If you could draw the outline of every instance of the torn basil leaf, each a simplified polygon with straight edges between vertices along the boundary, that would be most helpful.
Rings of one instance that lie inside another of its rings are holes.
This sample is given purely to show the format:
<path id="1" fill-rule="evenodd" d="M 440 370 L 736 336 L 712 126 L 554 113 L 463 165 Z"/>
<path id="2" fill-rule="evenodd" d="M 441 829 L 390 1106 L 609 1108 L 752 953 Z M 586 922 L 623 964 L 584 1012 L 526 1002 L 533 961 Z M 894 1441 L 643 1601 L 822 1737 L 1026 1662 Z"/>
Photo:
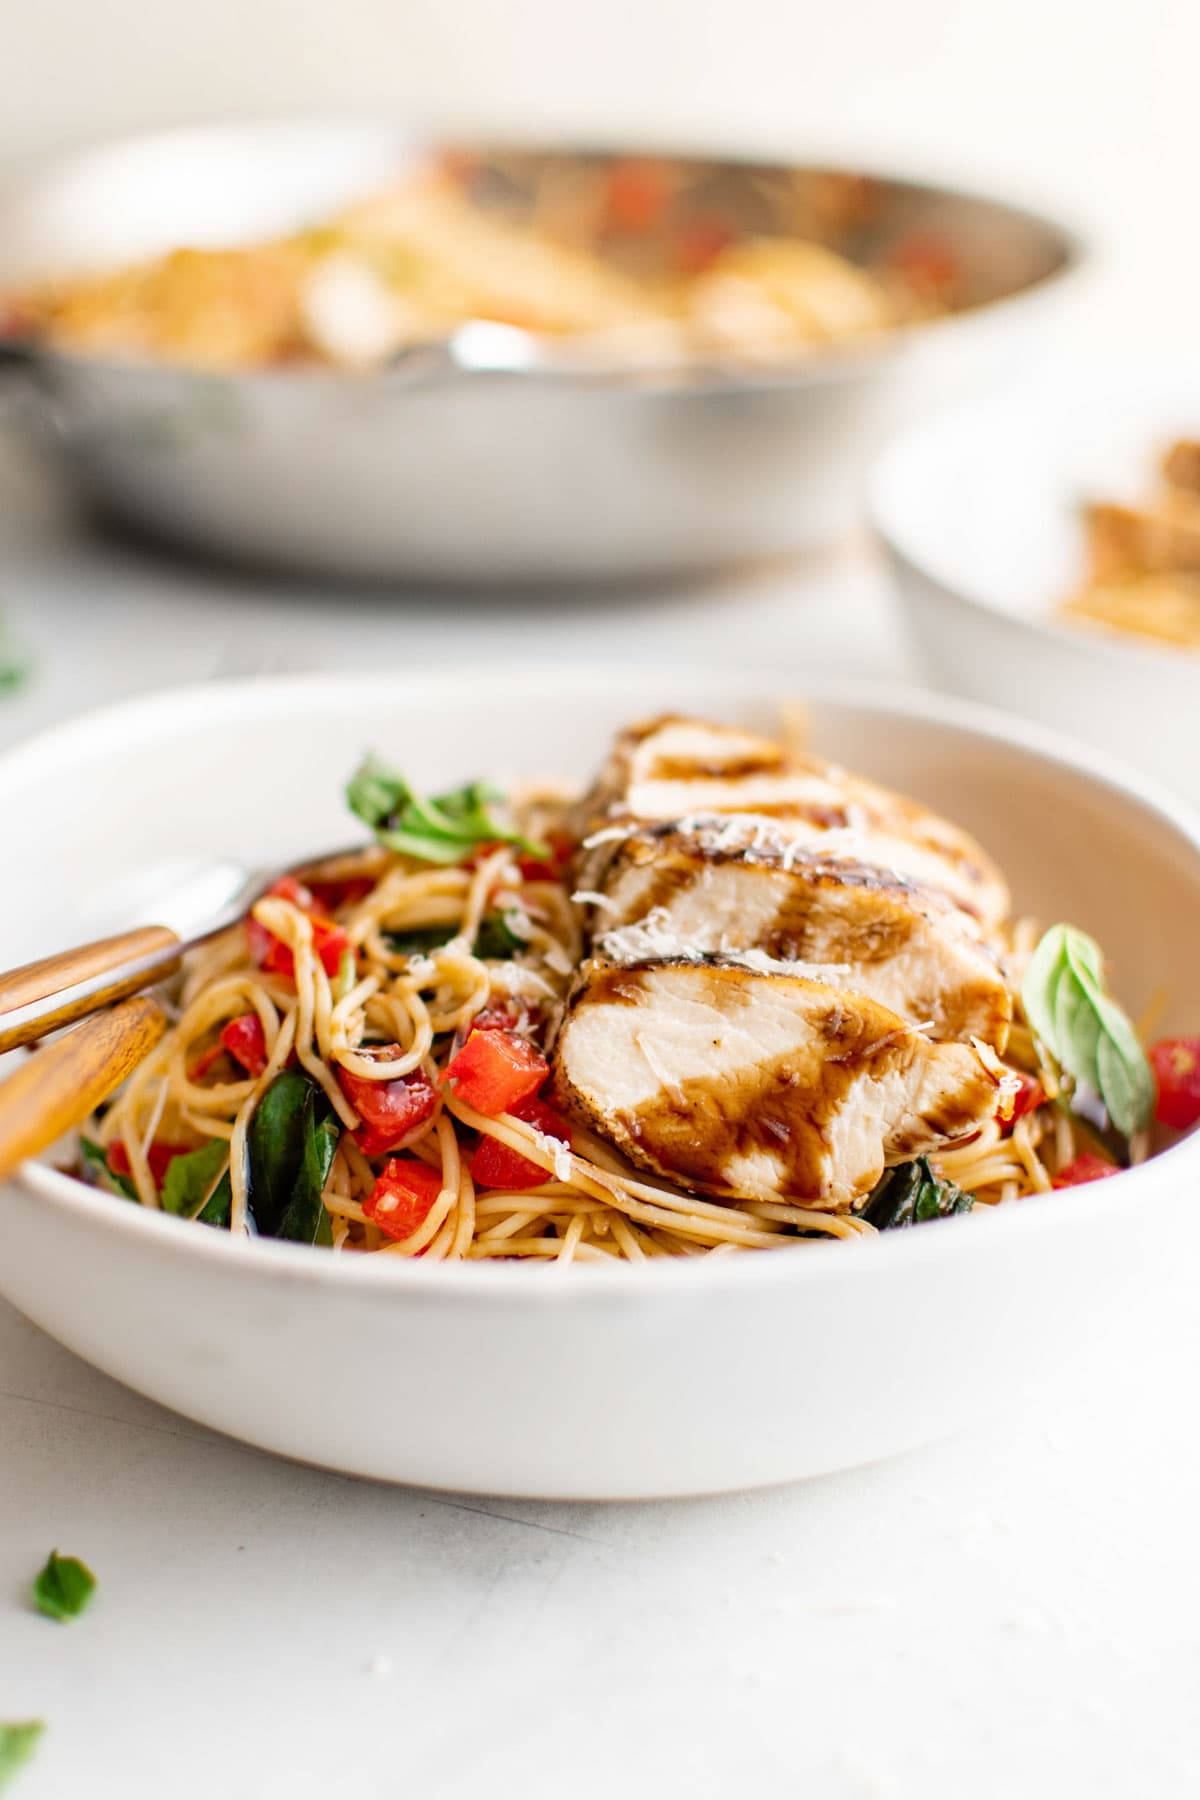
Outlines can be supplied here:
<path id="1" fill-rule="evenodd" d="M 92 1177 L 92 1184 L 137 1203 L 140 1199 L 132 1177 L 115 1174 L 108 1166 L 106 1149 L 91 1139 L 80 1136 L 80 1159 L 83 1170 Z"/>
<path id="2" fill-rule="evenodd" d="M 161 1204 L 164 1211 L 189 1219 L 198 1218 L 212 1197 L 230 1153 L 228 1141 L 216 1139 L 194 1151 L 174 1156 L 167 1167 L 161 1192 Z"/>
<path id="3" fill-rule="evenodd" d="M 0 1790 L 6 1788 L 14 1775 L 30 1761 L 39 1740 L 45 1728 L 41 1719 L 19 1722 L 0 1722 Z"/>
<path id="4" fill-rule="evenodd" d="M 95 1577 L 85 1564 L 73 1557 L 61 1557 L 55 1549 L 35 1579 L 33 1592 L 36 1608 L 47 1617 L 63 1622 L 76 1618 L 89 1603 L 96 1587 Z"/>
<path id="5" fill-rule="evenodd" d="M 935 1174 L 926 1156 L 885 1171 L 864 1207 L 862 1216 L 879 1230 L 903 1228 L 934 1219 L 970 1210 L 974 1203 L 973 1195 L 962 1191 L 952 1182 Z"/>
<path id="6" fill-rule="evenodd" d="M 389 767 L 373 756 L 367 756 L 346 787 L 346 798 L 351 810 L 370 827 L 379 842 L 396 851 L 435 864 L 459 863 L 473 850 L 486 843 L 508 843 L 534 854 L 545 854 L 544 850 L 502 824 L 490 810 L 504 796 L 482 782 L 473 782 L 434 798 L 420 797 L 399 771 Z"/>
<path id="7" fill-rule="evenodd" d="M 249 1207 L 258 1231 L 265 1236 L 280 1237 L 313 1244 L 331 1244 L 332 1234 L 329 1218 L 321 1198 L 340 1136 L 340 1122 L 322 1088 L 300 1069 L 284 1069 L 272 1082 L 253 1116 L 248 1133 L 249 1171 Z"/>
<path id="8" fill-rule="evenodd" d="M 1106 989 L 1101 948 L 1089 935 L 1068 924 L 1056 924 L 1045 933 L 1030 958 L 1022 984 L 1022 1000 L 1030 1026 L 1059 1066 L 1077 1081 L 1084 1082 L 1098 1094 L 1113 1125 L 1127 1137 L 1147 1127 L 1153 1113 L 1155 1089 L 1153 1074 L 1130 1020 Z"/>

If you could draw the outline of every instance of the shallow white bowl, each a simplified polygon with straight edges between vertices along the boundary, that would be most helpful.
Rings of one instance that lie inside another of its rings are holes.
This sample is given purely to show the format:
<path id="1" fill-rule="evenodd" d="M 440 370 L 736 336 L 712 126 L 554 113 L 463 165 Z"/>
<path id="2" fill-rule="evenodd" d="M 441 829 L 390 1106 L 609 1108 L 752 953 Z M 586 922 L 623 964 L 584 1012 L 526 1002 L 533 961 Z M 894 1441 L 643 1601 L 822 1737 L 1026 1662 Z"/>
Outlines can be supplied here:
<path id="1" fill-rule="evenodd" d="M 1139 361 L 1120 364 L 1069 363 L 1050 378 L 939 417 L 903 434 L 880 459 L 870 482 L 870 516 L 892 559 L 914 632 L 939 683 L 967 697 L 1009 707 L 1124 757 L 1200 800 L 1200 656 L 1056 618 L 1057 606 L 1081 580 L 1084 548 L 1077 509 L 1084 498 L 1135 498 L 1153 488 L 1158 452 L 1175 437 L 1200 431 L 1200 366 Z"/>
<path id="2" fill-rule="evenodd" d="M 1107 1183 L 866 1242 L 632 1268 L 421 1265 L 341 1256 L 270 1242 L 244 1242 L 104 1197 L 45 1166 L 29 1165 L 0 1192 L 0 1289 L 33 1319 L 88 1361 L 172 1408 L 268 1449 L 355 1473 L 445 1487 L 543 1496 L 606 1497 L 696 1493 L 780 1481 L 883 1456 L 942 1434 L 1031 1384 L 1102 1321 L 1125 1287 L 1178 1253 L 1200 1170 L 1199 1138 Z M 781 675 L 633 677 L 619 667 L 586 674 L 503 670 L 268 680 L 189 689 L 103 711 L 31 741 L 0 760 L 6 867 L 21 874 L 0 887 L 0 942 L 12 962 L 71 939 L 88 910 L 85 898 L 168 858 L 234 851 L 256 861 L 345 840 L 341 780 L 367 745 L 402 763 L 420 785 L 449 784 L 481 772 L 586 775 L 617 725 L 658 708 L 681 707 L 770 726 L 785 683 Z M 812 742 L 835 758 L 921 795 L 979 833 L 1008 869 L 1019 903 L 1049 920 L 1067 915 L 1098 934 L 1111 954 L 1120 992 L 1135 1010 L 1162 984 L 1172 991 L 1167 1026 L 1200 1026 L 1200 821 L 1091 756 L 976 708 L 861 691 L 812 701 Z"/>

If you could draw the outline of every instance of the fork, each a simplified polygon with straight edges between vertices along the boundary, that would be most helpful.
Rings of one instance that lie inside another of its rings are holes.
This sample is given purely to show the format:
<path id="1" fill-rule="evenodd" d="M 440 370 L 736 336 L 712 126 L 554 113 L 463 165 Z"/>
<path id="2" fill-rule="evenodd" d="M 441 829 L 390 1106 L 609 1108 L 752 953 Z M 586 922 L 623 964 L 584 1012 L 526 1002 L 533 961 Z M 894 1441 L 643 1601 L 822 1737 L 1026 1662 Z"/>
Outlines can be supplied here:
<path id="1" fill-rule="evenodd" d="M 321 865 L 363 851 L 361 843 L 280 867 L 250 869 L 231 860 L 200 865 L 166 897 L 161 910 L 177 924 L 150 923 L 22 965 L 0 976 L 0 1054 L 31 1044 L 68 1024 L 77 1027 L 39 1052 L 0 1083 L 0 1178 L 77 1126 L 127 1078 L 160 1039 L 167 1026 L 167 1015 L 154 999 L 141 992 L 176 972 L 185 953 L 238 922 L 284 873 L 300 877 Z"/>
<path id="2" fill-rule="evenodd" d="M 29 1043 L 158 982 L 176 971 L 185 953 L 231 926 L 284 874 L 300 877 L 321 865 L 360 852 L 369 846 L 360 843 L 281 867 L 251 869 L 230 859 L 195 866 L 161 903 L 164 915 L 175 918 L 178 928 L 153 922 L 22 965 L 0 976 L 0 1054 Z"/>

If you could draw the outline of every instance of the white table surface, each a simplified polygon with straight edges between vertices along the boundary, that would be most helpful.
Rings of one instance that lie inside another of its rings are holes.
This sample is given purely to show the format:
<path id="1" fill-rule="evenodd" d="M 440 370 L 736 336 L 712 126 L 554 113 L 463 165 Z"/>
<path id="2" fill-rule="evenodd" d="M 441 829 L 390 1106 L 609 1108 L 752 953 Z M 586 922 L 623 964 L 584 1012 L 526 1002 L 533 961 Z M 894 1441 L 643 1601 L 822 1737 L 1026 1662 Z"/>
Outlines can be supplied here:
<path id="1" fill-rule="evenodd" d="M 1012 1795 L 1167 1800 L 1200 1793 L 1200 1463 L 1195 1422 L 1200 1320 L 1194 1272 L 1183 1263 L 1166 1285 L 1141 1295 L 1069 1369 L 1050 1369 L 1035 1407 L 887 1465 L 767 1493 L 659 1505 L 565 1506 L 399 1491 L 293 1466 L 222 1439 L 115 1386 L 0 1304 L 0 1718 L 45 1717 L 48 1729 L 36 1759 L 12 1790 L 26 1800 L 270 1800 L 649 1795 L 1003 1800 Z M 241 672 L 473 656 L 630 652 L 643 663 L 680 654 L 917 680 L 880 573 L 863 547 L 684 593 L 622 601 L 494 606 L 309 592 L 194 568 L 91 535 L 29 469 L 0 457 L 0 605 L 36 665 L 31 685 L 0 703 L 0 745 L 76 709 L 159 684 Z M 92 1611 L 67 1628 L 36 1617 L 26 1599 L 31 1578 L 53 1545 L 90 1561 L 101 1583 Z M 803 1380 L 803 1324 L 797 1321 L 797 1380 Z"/>

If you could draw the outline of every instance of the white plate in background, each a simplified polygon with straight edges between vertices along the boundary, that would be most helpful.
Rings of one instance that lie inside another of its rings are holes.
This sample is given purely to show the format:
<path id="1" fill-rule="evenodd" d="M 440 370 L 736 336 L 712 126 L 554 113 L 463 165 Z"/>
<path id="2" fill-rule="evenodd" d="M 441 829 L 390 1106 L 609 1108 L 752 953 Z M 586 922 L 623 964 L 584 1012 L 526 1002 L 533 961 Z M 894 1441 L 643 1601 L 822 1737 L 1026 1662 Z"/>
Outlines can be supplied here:
<path id="1" fill-rule="evenodd" d="M 987 401 L 934 418 L 899 437 L 877 464 L 870 485 L 871 520 L 889 552 L 912 628 L 938 682 L 959 694 L 1015 710 L 1125 757 L 1195 799 L 1200 798 L 1200 655 L 1057 617 L 1057 606 L 1081 581 L 1085 553 L 1078 508 L 1085 499 L 1135 500 L 1154 491 L 1159 454 L 1175 437 L 1200 435 L 1200 365 L 1142 361 L 1075 364 Z"/>

